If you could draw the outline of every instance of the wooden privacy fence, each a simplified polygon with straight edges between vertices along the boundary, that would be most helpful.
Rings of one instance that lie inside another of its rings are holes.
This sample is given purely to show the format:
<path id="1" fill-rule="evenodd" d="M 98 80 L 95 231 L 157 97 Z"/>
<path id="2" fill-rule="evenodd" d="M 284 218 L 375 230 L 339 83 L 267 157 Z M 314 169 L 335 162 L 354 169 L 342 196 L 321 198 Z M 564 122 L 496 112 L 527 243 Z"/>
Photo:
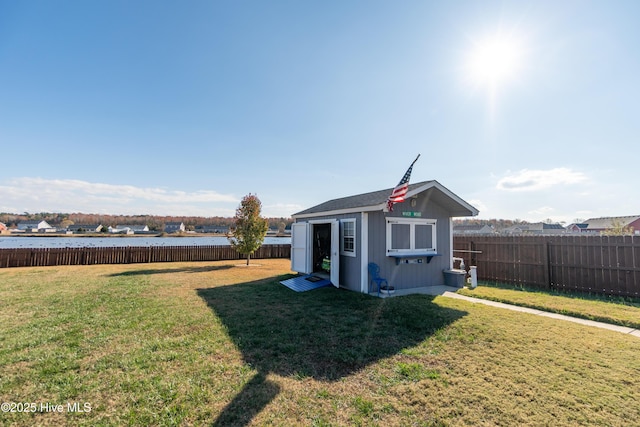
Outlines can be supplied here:
<path id="1" fill-rule="evenodd" d="M 0 267 L 46 266 L 67 265 L 117 264 L 164 262 L 193 261 L 209 261 L 246 259 L 246 255 L 240 255 L 232 246 L 150 246 L 146 247 L 103 247 L 61 248 L 36 248 L 0 249 Z M 290 258 L 290 245 L 263 245 L 253 254 L 251 258 Z"/>
<path id="2" fill-rule="evenodd" d="M 640 297 L 640 236 L 572 236 L 562 235 L 560 236 L 454 236 L 454 249 L 466 252 L 456 252 L 456 256 L 462 255 L 467 265 L 476 265 L 479 280 L 531 286 L 546 289 L 583 292 L 634 297 Z"/>

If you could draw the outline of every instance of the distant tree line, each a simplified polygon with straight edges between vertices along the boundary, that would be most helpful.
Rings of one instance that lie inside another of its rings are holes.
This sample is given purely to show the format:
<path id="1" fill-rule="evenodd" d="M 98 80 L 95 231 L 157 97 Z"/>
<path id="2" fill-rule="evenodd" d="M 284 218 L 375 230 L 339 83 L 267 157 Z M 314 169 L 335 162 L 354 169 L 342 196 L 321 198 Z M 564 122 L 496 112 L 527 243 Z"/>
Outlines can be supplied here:
<path id="1" fill-rule="evenodd" d="M 235 218 L 231 217 L 164 216 L 142 215 L 117 215 L 70 213 L 51 213 L 47 212 L 35 213 L 26 213 L 20 214 L 0 213 L 0 221 L 10 227 L 16 226 L 19 222 L 30 221 L 39 221 L 43 220 L 54 226 L 77 224 L 101 224 L 105 227 L 119 225 L 147 225 L 152 230 L 161 230 L 166 222 L 183 222 L 188 229 L 194 229 L 201 226 L 233 227 Z M 507 228 L 520 224 L 527 224 L 528 222 L 517 219 L 513 220 L 505 219 L 485 219 L 470 218 L 453 220 L 455 225 L 493 225 L 496 230 Z M 279 217 L 267 218 L 269 228 L 282 230 L 286 228 L 288 229 L 293 221 L 291 218 Z"/>
<path id="2" fill-rule="evenodd" d="M 517 225 L 529 224 L 529 222 L 518 219 L 513 220 L 505 219 L 485 219 L 469 218 L 467 219 L 454 219 L 454 225 L 477 225 L 482 226 L 487 225 L 492 226 L 496 230 L 500 230 L 508 228 Z"/>
<path id="3" fill-rule="evenodd" d="M 162 230 L 166 222 L 183 222 L 188 230 L 193 230 L 197 227 L 204 226 L 224 227 L 231 228 L 235 222 L 233 217 L 224 217 L 170 216 L 136 215 L 117 215 L 70 213 L 51 213 L 47 212 L 35 213 L 26 212 L 22 214 L 0 213 L 0 221 L 10 227 L 15 227 L 18 223 L 28 221 L 45 221 L 51 225 L 64 227 L 74 224 L 101 224 L 106 227 L 120 225 L 148 225 L 150 230 Z M 292 219 L 283 217 L 266 218 L 269 228 L 281 230 L 291 227 Z"/>

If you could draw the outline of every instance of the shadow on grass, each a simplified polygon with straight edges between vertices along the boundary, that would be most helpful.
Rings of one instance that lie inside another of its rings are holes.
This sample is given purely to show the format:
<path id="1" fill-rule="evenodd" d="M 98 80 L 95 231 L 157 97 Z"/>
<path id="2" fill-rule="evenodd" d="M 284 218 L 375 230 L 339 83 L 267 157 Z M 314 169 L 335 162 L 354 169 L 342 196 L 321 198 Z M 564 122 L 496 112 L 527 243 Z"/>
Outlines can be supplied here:
<path id="1" fill-rule="evenodd" d="M 235 267 L 231 265 L 216 265 L 212 266 L 193 267 L 195 266 L 161 269 L 143 269 L 110 274 L 108 277 L 129 276 L 148 275 L 157 274 L 164 274 L 185 272 L 190 273 L 204 273 L 209 272 L 229 269 Z"/>
<path id="2" fill-rule="evenodd" d="M 279 387 L 265 379 L 269 373 L 298 378 L 310 377 L 318 380 L 336 381 L 382 359 L 396 354 L 403 349 L 416 346 L 438 330 L 464 316 L 465 312 L 441 307 L 433 303 L 433 297 L 422 295 L 380 299 L 357 293 L 333 288 L 324 288 L 302 293 L 293 292 L 274 279 L 198 290 L 198 294 L 225 325 L 229 335 L 242 354 L 245 361 L 259 372 L 227 406 L 214 425 L 246 425 L 279 393 Z"/>

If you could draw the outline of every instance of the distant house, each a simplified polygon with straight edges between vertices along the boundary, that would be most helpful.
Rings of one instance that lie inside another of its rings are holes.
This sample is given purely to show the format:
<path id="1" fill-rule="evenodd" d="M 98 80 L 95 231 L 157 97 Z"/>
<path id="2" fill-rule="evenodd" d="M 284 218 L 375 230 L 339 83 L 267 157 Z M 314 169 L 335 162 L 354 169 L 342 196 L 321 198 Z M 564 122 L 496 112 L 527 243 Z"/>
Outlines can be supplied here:
<path id="1" fill-rule="evenodd" d="M 540 223 L 524 224 L 519 224 L 502 230 L 502 233 L 507 234 L 535 234 L 539 235 L 562 234 L 566 234 L 566 229 L 560 224 L 556 223 L 554 224 L 544 223 Z"/>
<path id="2" fill-rule="evenodd" d="M 613 228 L 615 224 L 619 224 L 620 226 L 633 228 L 634 234 L 640 234 L 640 215 L 636 216 L 605 217 L 588 219 L 583 224 L 587 226 L 583 231 L 591 233 L 599 233 L 609 229 Z"/>
<path id="3" fill-rule="evenodd" d="M 453 235 L 481 234 L 493 234 L 495 231 L 493 227 L 490 225 L 471 224 L 473 225 L 454 225 L 453 230 Z"/>
<path id="4" fill-rule="evenodd" d="M 164 230 L 166 233 L 170 233 L 183 232 L 186 230 L 185 226 L 183 222 L 166 222 Z"/>
<path id="5" fill-rule="evenodd" d="M 7 227 L 6 224 L 0 222 L 0 233 L 5 232 L 7 231 Z"/>
<path id="6" fill-rule="evenodd" d="M 586 232 L 587 230 L 587 224 L 581 223 L 572 223 L 566 227 L 567 232 L 572 233 L 579 233 Z"/>
<path id="7" fill-rule="evenodd" d="M 229 230 L 229 226 L 209 225 L 199 225 L 195 227 L 195 232 L 200 233 L 210 233 L 223 234 L 227 234 Z"/>
<path id="8" fill-rule="evenodd" d="M 28 233 L 31 232 L 39 232 L 40 230 L 44 231 L 53 229 L 53 227 L 43 220 L 41 221 L 26 221 L 18 223 L 17 228 L 18 230 L 23 231 Z"/>
<path id="9" fill-rule="evenodd" d="M 109 233 L 118 233 L 129 234 L 149 232 L 149 227 L 146 225 L 117 225 L 114 227 L 109 227 Z"/>
<path id="10" fill-rule="evenodd" d="M 74 225 L 70 225 L 66 228 L 73 233 L 94 233 L 101 232 L 102 228 L 104 227 L 100 224 L 72 224 Z"/>
<path id="11" fill-rule="evenodd" d="M 110 226 L 108 228 L 108 232 L 112 234 L 134 234 L 133 230 L 126 226 L 117 225 L 116 227 Z"/>

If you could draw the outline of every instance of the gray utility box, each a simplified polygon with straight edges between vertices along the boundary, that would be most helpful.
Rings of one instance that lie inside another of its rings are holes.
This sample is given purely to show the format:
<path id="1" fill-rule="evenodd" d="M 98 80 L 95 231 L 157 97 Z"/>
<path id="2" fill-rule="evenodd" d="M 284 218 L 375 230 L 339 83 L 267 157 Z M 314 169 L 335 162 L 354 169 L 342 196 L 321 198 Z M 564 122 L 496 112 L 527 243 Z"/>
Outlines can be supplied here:
<path id="1" fill-rule="evenodd" d="M 464 287 L 464 283 L 466 275 L 466 271 L 458 269 L 453 269 L 449 270 L 444 270 L 443 272 L 445 281 L 443 282 L 447 286 L 460 288 Z"/>

